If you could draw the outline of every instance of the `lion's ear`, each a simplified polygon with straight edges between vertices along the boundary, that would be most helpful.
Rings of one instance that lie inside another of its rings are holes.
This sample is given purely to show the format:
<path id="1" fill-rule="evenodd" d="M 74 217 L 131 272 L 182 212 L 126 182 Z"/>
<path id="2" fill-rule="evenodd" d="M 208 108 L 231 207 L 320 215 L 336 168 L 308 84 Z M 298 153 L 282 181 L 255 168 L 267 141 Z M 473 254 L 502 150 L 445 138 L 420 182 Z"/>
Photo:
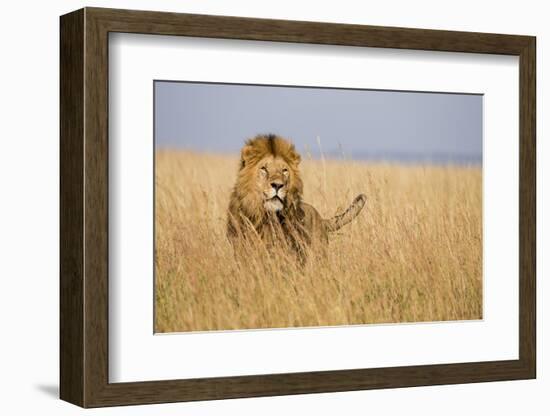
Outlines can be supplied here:
<path id="1" fill-rule="evenodd" d="M 298 166 L 301 161 L 301 157 L 296 151 L 294 147 L 293 145 L 289 153 L 289 158 L 290 163 L 294 165 L 294 166 Z"/>
<path id="2" fill-rule="evenodd" d="M 254 149 L 252 145 L 246 145 L 242 148 L 241 153 L 241 168 L 245 166 L 246 164 L 250 162 L 250 161 L 254 155 Z"/>

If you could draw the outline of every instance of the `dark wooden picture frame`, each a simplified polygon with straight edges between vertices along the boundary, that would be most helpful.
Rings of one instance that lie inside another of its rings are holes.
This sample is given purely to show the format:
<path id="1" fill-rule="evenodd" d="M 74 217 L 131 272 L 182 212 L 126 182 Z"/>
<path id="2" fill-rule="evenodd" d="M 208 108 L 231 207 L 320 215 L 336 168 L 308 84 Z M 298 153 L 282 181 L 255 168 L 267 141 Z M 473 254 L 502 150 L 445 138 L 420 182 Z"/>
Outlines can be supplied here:
<path id="1" fill-rule="evenodd" d="M 86 8 L 62 16 L 60 20 L 60 209 L 60 395 L 62 399 L 83 407 L 92 407 L 327 392 L 536 378 L 536 274 L 536 152 L 535 143 L 536 113 L 536 41 L 534 37 L 524 36 L 336 24 L 92 8 Z M 116 32 L 356 46 L 509 55 L 519 56 L 520 76 L 519 85 L 520 155 L 519 208 L 519 360 L 514 360 L 297 373 L 122 383 L 110 383 L 108 377 L 108 107 L 108 34 Z"/>

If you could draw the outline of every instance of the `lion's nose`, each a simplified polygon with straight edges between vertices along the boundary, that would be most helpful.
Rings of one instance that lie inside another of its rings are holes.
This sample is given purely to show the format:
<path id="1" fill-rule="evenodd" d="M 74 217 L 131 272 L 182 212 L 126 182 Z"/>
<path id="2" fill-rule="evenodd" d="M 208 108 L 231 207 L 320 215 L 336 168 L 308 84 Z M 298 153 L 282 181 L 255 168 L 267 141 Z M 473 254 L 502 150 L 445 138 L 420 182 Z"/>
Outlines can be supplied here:
<path id="1" fill-rule="evenodd" d="M 276 192 L 283 187 L 283 183 L 281 182 L 273 182 L 272 181 L 271 186 Z"/>

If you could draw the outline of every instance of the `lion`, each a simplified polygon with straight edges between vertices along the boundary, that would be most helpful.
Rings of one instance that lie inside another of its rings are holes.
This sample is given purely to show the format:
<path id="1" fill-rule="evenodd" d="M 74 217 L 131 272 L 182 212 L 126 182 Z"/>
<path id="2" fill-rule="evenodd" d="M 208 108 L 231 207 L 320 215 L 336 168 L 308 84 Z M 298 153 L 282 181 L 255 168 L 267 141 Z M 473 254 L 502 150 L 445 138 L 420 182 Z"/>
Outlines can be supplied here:
<path id="1" fill-rule="evenodd" d="M 246 141 L 241 151 L 240 163 L 236 182 L 231 194 L 228 211 L 227 228 L 227 236 L 234 248 L 242 247 L 244 242 L 255 247 L 261 241 L 268 250 L 283 246 L 291 250 L 302 265 L 306 260 L 308 251 L 313 247 L 319 247 L 325 251 L 329 241 L 329 233 L 336 231 L 356 218 L 366 204 L 366 195 L 359 194 L 344 212 L 329 219 L 324 219 L 313 206 L 302 201 L 303 185 L 299 170 L 300 157 L 291 141 L 273 134 L 257 136 Z"/>

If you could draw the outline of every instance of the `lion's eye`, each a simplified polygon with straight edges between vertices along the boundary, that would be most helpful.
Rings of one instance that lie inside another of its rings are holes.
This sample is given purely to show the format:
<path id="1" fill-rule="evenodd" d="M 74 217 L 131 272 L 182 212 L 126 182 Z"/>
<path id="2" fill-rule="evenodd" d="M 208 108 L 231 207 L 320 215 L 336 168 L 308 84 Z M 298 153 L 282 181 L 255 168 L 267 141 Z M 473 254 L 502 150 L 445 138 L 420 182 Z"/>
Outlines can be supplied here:
<path id="1" fill-rule="evenodd" d="M 283 169 L 283 175 L 287 176 L 289 173 L 288 169 L 284 168 L 286 169 Z"/>
<path id="2" fill-rule="evenodd" d="M 267 168 L 264 166 L 260 168 L 261 173 L 265 175 L 269 174 L 268 173 Z"/>

